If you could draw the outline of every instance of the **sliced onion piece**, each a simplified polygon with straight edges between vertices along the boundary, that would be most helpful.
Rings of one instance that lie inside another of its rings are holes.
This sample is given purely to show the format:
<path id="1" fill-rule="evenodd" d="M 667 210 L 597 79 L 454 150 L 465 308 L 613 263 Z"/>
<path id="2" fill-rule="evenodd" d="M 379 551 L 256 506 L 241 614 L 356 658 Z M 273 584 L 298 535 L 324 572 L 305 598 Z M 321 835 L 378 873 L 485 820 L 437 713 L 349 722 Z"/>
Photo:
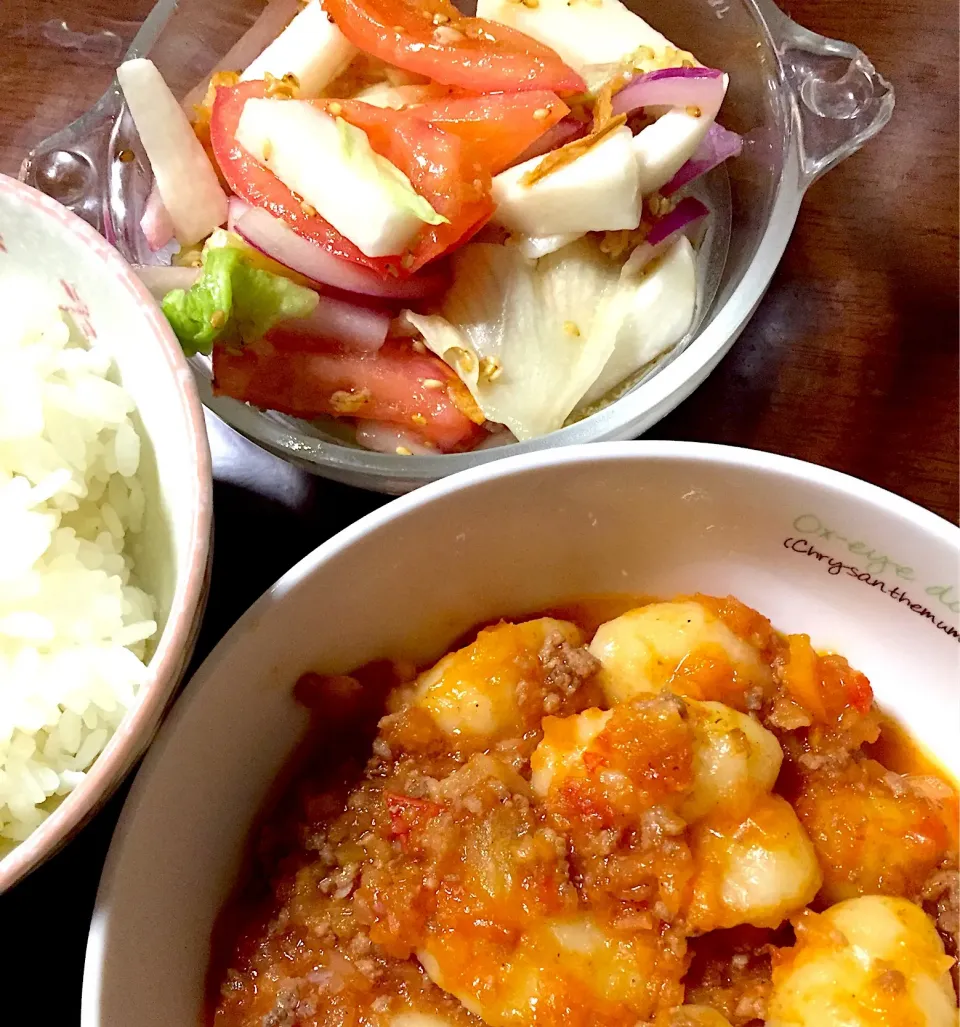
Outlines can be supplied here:
<path id="1" fill-rule="evenodd" d="M 246 213 L 252 209 L 250 205 L 243 200 L 236 196 L 231 195 L 228 202 L 228 210 L 227 229 L 234 232 L 237 221 Z"/>
<path id="2" fill-rule="evenodd" d="M 580 238 L 579 234 L 562 234 L 549 236 L 524 236 L 519 238 L 517 245 L 523 255 L 529 259 L 536 260 L 555 252 Z"/>
<path id="3" fill-rule="evenodd" d="M 390 314 L 372 307 L 329 296 L 323 296 L 310 317 L 284 322 L 282 326 L 286 335 L 319 338 L 336 341 L 348 349 L 371 353 L 378 351 L 386 340 L 391 320 Z"/>
<path id="4" fill-rule="evenodd" d="M 155 183 L 149 194 L 140 223 L 140 227 L 151 251 L 156 252 L 164 247 L 174 238 L 174 225 L 169 213 L 163 203 Z"/>
<path id="5" fill-rule="evenodd" d="M 613 97 L 612 108 L 614 115 L 629 114 L 642 107 L 660 106 L 699 109 L 701 117 L 712 120 L 721 106 L 726 91 L 726 77 L 723 72 L 716 69 L 693 67 L 661 69 L 644 74 L 634 79 Z"/>
<path id="6" fill-rule="evenodd" d="M 691 159 L 685 163 L 668 183 L 660 188 L 662 196 L 669 196 L 713 169 L 728 159 L 741 154 L 743 141 L 741 136 L 713 122 L 704 139 Z"/>
<path id="7" fill-rule="evenodd" d="M 443 270 L 430 270 L 406 279 L 382 278 L 373 271 L 332 255 L 313 243 L 301 238 L 288 226 L 262 208 L 252 208 L 236 220 L 234 229 L 247 243 L 290 269 L 300 273 L 319 285 L 334 288 L 342 291 L 387 299 L 418 299 L 436 295 L 445 288 L 449 280 Z"/>
<path id="8" fill-rule="evenodd" d="M 656 245 L 679 232 L 685 230 L 691 225 L 709 214 L 708 208 L 700 201 L 692 197 L 686 197 L 680 201 L 673 210 L 657 219 L 645 241 L 652 245 Z"/>
<path id="9" fill-rule="evenodd" d="M 288 25 L 299 10 L 299 0 L 270 0 L 250 28 L 218 62 L 206 77 L 192 88 L 183 99 L 182 106 L 189 116 L 193 116 L 193 107 L 202 103 L 208 88 L 210 77 L 217 71 L 233 71 L 247 67 Z"/>
<path id="10" fill-rule="evenodd" d="M 148 265 L 132 265 L 133 269 L 142 283 L 159 302 L 171 290 L 181 288 L 185 290 L 190 288 L 201 275 L 201 268 L 191 267 Z"/>
<path id="11" fill-rule="evenodd" d="M 589 126 L 568 114 L 539 137 L 509 166 L 513 167 L 526 161 L 545 154 L 587 134 Z"/>
<path id="12" fill-rule="evenodd" d="M 118 81 L 151 165 L 159 195 L 172 220 L 178 241 L 185 247 L 196 243 L 225 222 L 227 215 L 227 200 L 212 165 L 181 107 L 153 63 L 145 58 L 123 62 L 117 70 Z"/>
<path id="13" fill-rule="evenodd" d="M 680 201 L 671 212 L 657 219 L 644 241 L 634 249 L 623 268 L 624 276 L 638 274 L 648 264 L 668 248 L 680 234 L 685 232 L 693 225 L 709 214 L 708 208 L 700 201 L 692 197 L 686 197 Z"/>
<path id="14" fill-rule="evenodd" d="M 493 449 L 516 443 L 518 440 L 509 430 L 502 426 L 495 425 L 491 422 L 487 422 L 488 429 L 490 432 L 489 436 L 481 441 L 473 447 L 473 451 Z"/>
<path id="15" fill-rule="evenodd" d="M 411 431 L 387 422 L 370 420 L 359 420 L 356 426 L 356 440 L 359 445 L 372 451 L 393 454 L 425 456 L 438 456 L 437 448 L 428 444 Z"/>

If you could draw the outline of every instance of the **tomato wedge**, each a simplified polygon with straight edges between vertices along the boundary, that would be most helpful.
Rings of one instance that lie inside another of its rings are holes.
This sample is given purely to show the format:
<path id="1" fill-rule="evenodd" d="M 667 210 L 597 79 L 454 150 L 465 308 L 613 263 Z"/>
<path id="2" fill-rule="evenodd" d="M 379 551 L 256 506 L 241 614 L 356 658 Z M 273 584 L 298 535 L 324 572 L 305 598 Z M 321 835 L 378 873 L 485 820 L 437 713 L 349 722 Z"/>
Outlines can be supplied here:
<path id="1" fill-rule="evenodd" d="M 516 30 L 479 18 L 463 16 L 448 0 L 325 0 L 324 8 L 349 41 L 362 50 L 400 68 L 424 75 L 435 81 L 477 93 L 536 90 L 550 90 L 561 94 L 586 91 L 584 80 L 563 62 L 556 52 Z"/>
<path id="2" fill-rule="evenodd" d="M 360 101 L 332 100 L 315 100 L 310 102 L 345 120 L 365 132 L 374 151 L 388 160 L 407 175 L 416 192 L 428 200 L 436 211 L 448 219 L 448 223 L 435 226 L 424 225 L 409 254 L 401 258 L 401 266 L 408 271 L 415 271 L 430 261 L 470 238 L 491 216 L 495 206 L 490 195 L 490 171 L 462 143 L 458 134 L 444 131 L 410 112 L 375 107 Z"/>
<path id="3" fill-rule="evenodd" d="M 230 87 L 222 86 L 217 88 L 210 119 L 210 143 L 221 173 L 234 194 L 252 205 L 266 209 L 291 227 L 298 235 L 316 244 L 334 256 L 374 269 L 384 277 L 391 274 L 390 267 L 398 262 L 382 258 L 370 258 L 319 215 L 306 213 L 300 200 L 270 171 L 258 162 L 236 142 L 236 131 L 246 100 L 265 96 L 267 87 L 265 81 L 253 80 Z"/>
<path id="4" fill-rule="evenodd" d="M 411 430 L 443 453 L 468 449 L 483 437 L 483 430 L 463 409 L 469 410 L 482 420 L 462 382 L 446 364 L 434 355 L 417 353 L 408 341 L 390 340 L 375 354 L 360 354 L 345 350 L 332 343 L 305 344 L 301 339 L 288 338 L 274 331 L 269 337 L 234 352 L 221 345 L 214 346 L 214 393 L 305 419 L 321 416 L 347 416 L 390 422 Z"/>
<path id="5" fill-rule="evenodd" d="M 407 256 L 369 258 L 317 213 L 306 213 L 300 200 L 279 179 L 236 143 L 235 133 L 246 100 L 265 95 L 266 83 L 252 80 L 232 87 L 218 87 L 211 118 L 210 137 L 215 157 L 232 192 L 251 205 L 264 208 L 290 226 L 299 235 L 333 255 L 373 269 L 385 278 L 392 276 L 406 277 L 456 244 L 465 241 L 488 220 L 495 206 L 489 196 L 489 178 L 483 171 L 463 166 L 463 150 L 459 138 L 405 112 L 382 109 L 357 101 L 312 101 L 366 131 L 373 149 L 405 173 L 418 193 L 426 198 L 449 222 L 438 226 L 425 225 Z"/>
<path id="6" fill-rule="evenodd" d="M 429 122 L 436 128 L 455 135 L 469 148 L 470 158 L 495 174 L 511 165 L 535 140 L 569 113 L 569 108 L 555 93 L 540 90 L 527 92 L 492 94 L 474 97 L 445 98 L 419 104 L 409 109 L 410 116 Z"/>

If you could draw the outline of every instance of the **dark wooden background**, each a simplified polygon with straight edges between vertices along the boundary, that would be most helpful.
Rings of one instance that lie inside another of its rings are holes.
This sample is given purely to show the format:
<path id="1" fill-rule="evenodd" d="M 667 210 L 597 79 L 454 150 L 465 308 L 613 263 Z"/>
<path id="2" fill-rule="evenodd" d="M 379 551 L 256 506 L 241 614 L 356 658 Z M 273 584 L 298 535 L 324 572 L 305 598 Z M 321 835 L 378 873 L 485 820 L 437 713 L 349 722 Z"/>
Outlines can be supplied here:
<path id="1" fill-rule="evenodd" d="M 712 441 L 779 452 L 842 470 L 903 495 L 955 522 L 958 516 L 958 190 L 957 11 L 948 0 L 780 0 L 796 21 L 815 31 L 858 44 L 897 89 L 893 121 L 877 139 L 814 185 L 807 195 L 791 242 L 766 298 L 731 353 L 698 392 L 650 432 L 651 437 Z M 215 426 L 212 441 L 217 469 L 214 585 L 197 657 L 204 655 L 245 607 L 300 556 L 385 498 L 305 478 Z M 114 66 L 150 3 L 146 0 L 0 0 L 0 171 L 15 175 L 25 150 L 87 108 L 107 86 Z M 0 958 L 13 991 L 42 997 L 45 1023 L 77 1024 L 83 951 L 99 871 L 123 796 L 118 796 L 70 846 L 0 901 Z"/>

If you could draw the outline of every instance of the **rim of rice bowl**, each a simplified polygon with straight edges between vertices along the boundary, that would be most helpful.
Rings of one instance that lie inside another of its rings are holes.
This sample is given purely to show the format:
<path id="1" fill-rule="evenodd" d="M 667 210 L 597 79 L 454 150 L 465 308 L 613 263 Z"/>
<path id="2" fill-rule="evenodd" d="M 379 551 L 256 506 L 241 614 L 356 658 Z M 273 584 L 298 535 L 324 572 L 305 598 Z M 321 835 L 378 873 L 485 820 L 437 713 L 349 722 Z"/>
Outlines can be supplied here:
<path id="1" fill-rule="evenodd" d="M 165 516 L 186 521 L 187 546 L 174 545 L 173 591 L 160 632 L 153 598 L 140 584 L 132 552 L 149 502 L 139 478 L 141 437 L 133 421 L 139 404 L 121 383 L 107 333 L 85 332 L 61 313 L 56 283 L 6 257 L 0 267 L 0 569 L 0 892 L 13 884 L 64 843 L 104 801 L 146 747 L 192 651 L 205 583 L 211 516 L 211 471 L 202 412 L 189 370 L 164 319 L 119 254 L 77 216 L 25 186 L 0 175 L 0 245 L 20 232 L 40 237 L 43 248 L 68 261 L 96 262 L 97 290 L 112 300 L 121 289 L 137 323 L 123 324 L 141 346 L 159 346 L 173 381 L 177 407 L 168 414 L 185 422 L 189 453 L 177 452 L 187 489 Z"/>

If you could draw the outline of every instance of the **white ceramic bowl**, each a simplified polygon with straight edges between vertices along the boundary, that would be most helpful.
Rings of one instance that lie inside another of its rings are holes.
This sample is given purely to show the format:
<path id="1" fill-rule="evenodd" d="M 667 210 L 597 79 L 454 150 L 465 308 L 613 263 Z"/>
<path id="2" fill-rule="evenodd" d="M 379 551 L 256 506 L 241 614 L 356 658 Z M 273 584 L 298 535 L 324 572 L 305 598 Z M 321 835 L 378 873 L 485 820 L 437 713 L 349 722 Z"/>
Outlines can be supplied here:
<path id="1" fill-rule="evenodd" d="M 78 217 L 40 193 L 0 175 L 0 274 L 24 272 L 52 283 L 62 294 L 62 305 L 87 335 L 93 333 L 111 347 L 122 382 L 137 404 L 142 442 L 140 477 L 147 499 L 144 526 L 133 551 L 138 581 L 157 598 L 160 634 L 149 661 L 148 677 L 133 707 L 79 786 L 30 837 L 0 861 L 0 893 L 57 850 L 108 797 L 149 744 L 190 658 L 202 610 L 210 541 L 212 477 L 202 411 L 191 374 L 173 334 L 156 305 L 117 252 Z"/>
<path id="2" fill-rule="evenodd" d="M 808 631 L 817 646 L 836 648 L 870 676 L 880 702 L 898 715 L 954 774 L 960 774 L 958 662 L 960 530 L 900 498 L 838 473 L 764 453 L 686 443 L 641 442 L 598 444 L 517 457 L 445 479 L 376 511 L 320 547 L 283 577 L 232 629 L 192 681 L 138 774 L 109 853 L 91 928 L 84 981 L 82 1027 L 165 1027 L 198 1023 L 212 922 L 234 880 L 251 820 L 306 726 L 307 714 L 292 701 L 291 684 L 307 668 L 341 673 L 378 656 L 432 659 L 469 626 L 496 615 L 527 612 L 588 593 L 622 591 L 664 595 L 696 590 L 735 594 L 788 631 Z"/>

